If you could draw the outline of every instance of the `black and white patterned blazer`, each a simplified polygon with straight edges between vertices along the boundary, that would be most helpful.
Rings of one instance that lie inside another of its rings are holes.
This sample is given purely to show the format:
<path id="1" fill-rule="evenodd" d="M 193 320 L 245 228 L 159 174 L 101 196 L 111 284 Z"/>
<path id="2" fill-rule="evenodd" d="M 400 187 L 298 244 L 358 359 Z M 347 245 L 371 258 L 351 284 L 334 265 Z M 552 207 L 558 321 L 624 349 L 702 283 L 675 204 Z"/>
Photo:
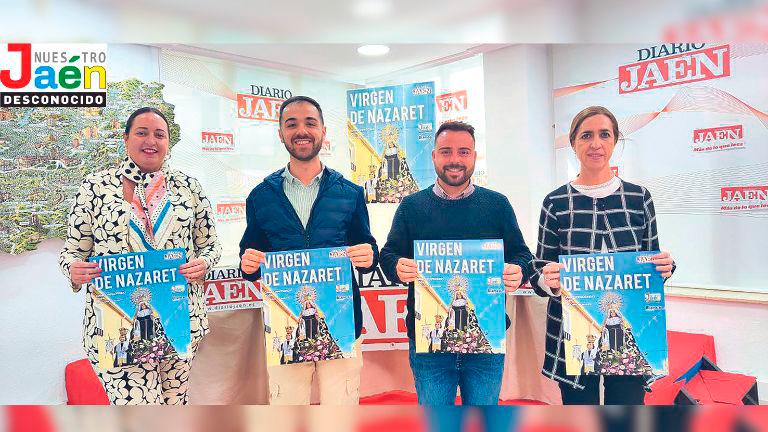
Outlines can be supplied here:
<path id="1" fill-rule="evenodd" d="M 631 252 L 659 250 L 659 245 L 655 212 L 651 195 L 646 188 L 622 180 L 619 189 L 604 198 L 592 198 L 576 190 L 570 183 L 563 185 L 546 196 L 543 202 L 539 224 L 538 245 L 531 284 L 538 295 L 548 297 L 546 336 L 546 352 L 542 373 L 551 379 L 569 384 L 581 390 L 584 386 L 578 382 L 580 376 L 566 375 L 566 367 L 561 298 L 539 287 L 539 279 L 547 262 L 558 262 L 558 255 L 601 253 L 604 243 L 608 252 Z"/>
<path id="2" fill-rule="evenodd" d="M 69 268 L 74 260 L 86 261 L 89 257 L 130 252 L 128 244 L 128 225 L 130 220 L 131 204 L 124 200 L 122 176 L 119 168 L 111 168 L 87 176 L 78 190 L 68 221 L 67 237 L 59 259 L 60 270 L 69 278 Z M 181 248 L 186 250 L 187 260 L 201 258 L 206 261 L 209 269 L 217 263 L 221 254 L 221 247 L 218 241 L 210 204 L 197 180 L 178 171 L 164 168 L 163 173 L 166 180 L 167 195 L 172 206 L 170 231 L 165 239 L 157 239 L 162 249 Z M 208 320 L 205 310 L 204 290 L 201 283 L 190 283 L 189 299 L 193 353 L 200 340 L 209 331 Z M 83 341 L 87 356 L 94 365 L 98 363 L 97 347 L 95 337 L 98 333 L 94 308 L 94 292 L 91 284 L 85 284 L 87 289 L 83 336 Z M 73 291 L 78 292 L 83 286 L 72 284 Z"/>

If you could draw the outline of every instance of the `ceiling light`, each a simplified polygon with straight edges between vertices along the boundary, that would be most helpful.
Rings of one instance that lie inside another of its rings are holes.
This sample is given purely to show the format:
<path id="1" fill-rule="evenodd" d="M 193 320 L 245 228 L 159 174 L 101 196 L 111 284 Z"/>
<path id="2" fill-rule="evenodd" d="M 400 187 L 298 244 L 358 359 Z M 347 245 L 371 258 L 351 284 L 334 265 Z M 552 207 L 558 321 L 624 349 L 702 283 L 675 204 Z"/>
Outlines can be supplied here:
<path id="1" fill-rule="evenodd" d="M 357 48 L 358 53 L 365 56 L 381 56 L 387 54 L 391 49 L 386 45 L 373 45 L 363 45 Z"/>

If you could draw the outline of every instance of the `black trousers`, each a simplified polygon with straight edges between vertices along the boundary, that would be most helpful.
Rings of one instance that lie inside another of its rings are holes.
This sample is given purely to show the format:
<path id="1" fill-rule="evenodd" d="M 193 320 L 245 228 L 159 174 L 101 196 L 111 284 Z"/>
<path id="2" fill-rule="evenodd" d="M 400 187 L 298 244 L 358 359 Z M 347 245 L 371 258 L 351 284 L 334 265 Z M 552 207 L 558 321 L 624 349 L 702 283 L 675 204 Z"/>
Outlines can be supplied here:
<path id="1" fill-rule="evenodd" d="M 151 340 L 154 336 L 154 321 L 152 315 L 147 315 L 149 316 L 137 318 L 139 324 L 140 334 L 140 338 L 146 340 Z"/>
<path id="2" fill-rule="evenodd" d="M 311 315 L 313 316 L 303 317 L 305 328 L 305 337 L 308 339 L 316 339 L 319 327 L 319 322 L 315 315 Z"/>
<path id="3" fill-rule="evenodd" d="M 605 405 L 644 405 L 645 389 L 645 378 L 641 376 L 604 376 L 604 401 Z M 568 384 L 560 382 L 559 385 L 564 406 L 565 405 L 599 405 L 600 401 L 599 384 L 599 375 L 582 375 L 579 382 L 586 387 L 582 390 L 579 390 Z M 574 379 L 574 376 L 568 376 L 568 379 Z"/>
<path id="4" fill-rule="evenodd" d="M 465 331 L 468 323 L 468 312 L 466 306 L 452 306 L 455 318 L 455 329 Z"/>

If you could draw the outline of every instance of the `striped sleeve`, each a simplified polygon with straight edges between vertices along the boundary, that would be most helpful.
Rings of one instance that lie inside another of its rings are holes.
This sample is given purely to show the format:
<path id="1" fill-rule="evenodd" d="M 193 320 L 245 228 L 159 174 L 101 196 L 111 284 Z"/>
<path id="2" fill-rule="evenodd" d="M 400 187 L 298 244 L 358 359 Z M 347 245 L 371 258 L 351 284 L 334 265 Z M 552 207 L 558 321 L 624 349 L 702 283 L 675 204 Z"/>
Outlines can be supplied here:
<path id="1" fill-rule="evenodd" d="M 541 279 L 543 267 L 549 262 L 557 262 L 561 251 L 558 230 L 558 221 L 553 211 L 554 204 L 547 196 L 543 203 L 539 223 L 538 240 L 536 257 L 532 261 L 532 265 L 534 273 L 531 279 L 531 284 L 537 294 L 544 297 L 553 296 L 553 294 L 549 288 L 544 285 Z"/>
<path id="2" fill-rule="evenodd" d="M 648 251 L 659 250 L 659 242 L 656 219 L 655 208 L 650 193 L 647 189 L 643 188 L 643 206 L 646 222 L 646 229 L 643 236 L 642 243 L 643 249 Z"/>

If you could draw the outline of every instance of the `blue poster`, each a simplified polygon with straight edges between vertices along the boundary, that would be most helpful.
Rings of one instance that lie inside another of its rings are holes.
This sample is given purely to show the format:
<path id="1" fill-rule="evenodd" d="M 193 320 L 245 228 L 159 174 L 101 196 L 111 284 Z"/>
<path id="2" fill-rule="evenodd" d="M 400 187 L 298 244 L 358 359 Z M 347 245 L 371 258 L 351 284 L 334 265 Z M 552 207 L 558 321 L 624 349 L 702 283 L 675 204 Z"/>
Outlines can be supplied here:
<path id="1" fill-rule="evenodd" d="M 368 202 L 399 202 L 406 196 L 430 185 L 436 178 L 431 157 L 435 127 L 435 105 L 434 82 L 422 82 L 404 85 L 348 90 L 347 95 L 347 108 L 350 145 L 352 153 L 352 180 L 365 188 Z"/>
<path id="2" fill-rule="evenodd" d="M 268 349 L 267 365 L 296 363 L 354 357 L 355 332 L 351 262 L 346 253 L 346 247 L 274 252 L 267 253 L 265 261 L 261 264 L 262 274 L 261 282 L 264 292 L 265 323 Z"/>
<path id="3" fill-rule="evenodd" d="M 417 264 L 419 276 L 416 282 L 416 352 L 484 353 L 504 353 L 506 328 L 504 287 L 502 278 L 504 261 L 504 248 L 502 240 L 457 240 L 423 241 L 414 241 L 414 259 Z"/>
<path id="4" fill-rule="evenodd" d="M 102 330 L 102 340 L 97 340 L 99 364 L 102 369 L 141 363 L 152 363 L 174 353 L 181 358 L 187 357 L 191 340 L 187 281 L 179 272 L 179 266 L 187 262 L 184 249 L 171 249 L 145 252 L 90 257 L 89 261 L 98 263 L 102 275 L 92 281 L 97 293 L 97 299 L 94 305 L 97 327 Z"/>
<path id="5" fill-rule="evenodd" d="M 566 343 L 566 373 L 571 375 L 588 374 L 615 375 L 650 375 L 659 376 L 668 374 L 665 303 L 663 279 L 650 259 L 659 251 L 563 255 L 558 258 L 565 267 L 560 273 L 562 295 L 564 332 L 570 335 Z"/>

